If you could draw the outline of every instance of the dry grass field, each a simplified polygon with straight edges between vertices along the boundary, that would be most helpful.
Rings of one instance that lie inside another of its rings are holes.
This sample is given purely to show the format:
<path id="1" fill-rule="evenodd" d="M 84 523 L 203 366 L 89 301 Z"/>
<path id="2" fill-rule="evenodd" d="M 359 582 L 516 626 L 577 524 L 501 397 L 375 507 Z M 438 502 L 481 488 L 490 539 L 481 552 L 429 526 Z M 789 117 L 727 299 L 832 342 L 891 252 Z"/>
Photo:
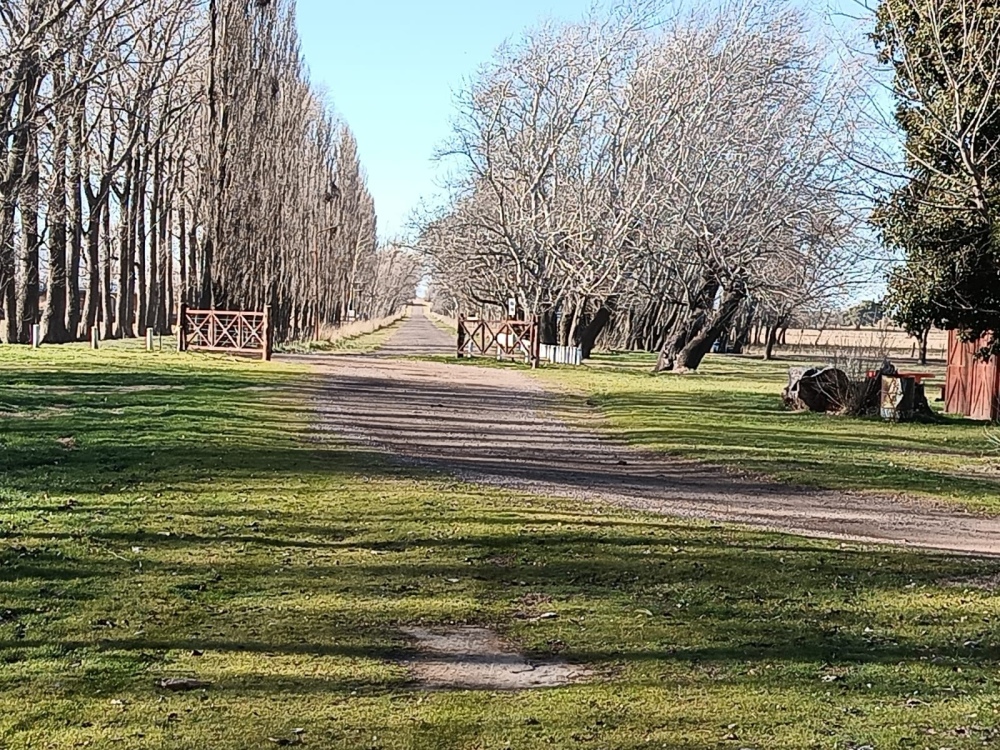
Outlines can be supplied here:
<path id="1" fill-rule="evenodd" d="M 899 328 L 865 328 L 857 329 L 853 328 L 814 329 L 788 329 L 784 344 L 776 349 L 777 355 L 809 355 L 813 356 L 830 355 L 847 351 L 865 351 L 874 354 L 882 354 L 899 359 L 916 359 L 918 352 L 916 340 Z M 929 336 L 928 359 L 944 361 L 947 354 L 948 332 L 934 329 Z"/>

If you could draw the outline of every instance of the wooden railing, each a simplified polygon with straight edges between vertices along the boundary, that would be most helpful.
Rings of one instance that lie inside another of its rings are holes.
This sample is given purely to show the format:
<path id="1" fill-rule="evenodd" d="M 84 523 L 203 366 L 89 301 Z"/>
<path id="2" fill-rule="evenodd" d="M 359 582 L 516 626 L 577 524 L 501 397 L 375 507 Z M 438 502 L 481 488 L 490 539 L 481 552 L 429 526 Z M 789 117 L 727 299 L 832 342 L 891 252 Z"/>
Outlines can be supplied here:
<path id="1" fill-rule="evenodd" d="M 269 311 L 256 312 L 217 310 L 192 310 L 182 305 L 180 311 L 180 323 L 178 335 L 178 351 L 198 350 L 202 351 L 260 355 L 261 359 L 269 361 L 272 355 L 273 345 Z"/>
<path id="2" fill-rule="evenodd" d="M 461 358 L 478 356 L 513 359 L 522 357 L 534 367 L 539 365 L 540 349 L 539 328 L 538 319 L 493 321 L 459 316 L 457 321 L 458 327 L 457 356 Z"/>

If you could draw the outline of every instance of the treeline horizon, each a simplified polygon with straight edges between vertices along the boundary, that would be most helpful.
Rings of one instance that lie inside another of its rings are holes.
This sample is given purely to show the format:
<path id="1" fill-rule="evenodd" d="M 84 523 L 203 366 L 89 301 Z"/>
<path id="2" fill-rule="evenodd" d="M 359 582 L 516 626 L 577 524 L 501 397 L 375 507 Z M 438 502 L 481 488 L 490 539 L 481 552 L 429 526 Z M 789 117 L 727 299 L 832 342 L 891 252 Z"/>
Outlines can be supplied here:
<path id="1" fill-rule="evenodd" d="M 350 318 L 387 316 L 410 298 L 421 273 L 417 259 L 399 248 L 378 245 L 376 212 L 352 133 L 312 85 L 299 47 L 292 0 L 15 0 L 0 8 L 0 320 L 0 342 L 28 343 L 34 323 L 40 324 L 45 342 L 56 343 L 83 339 L 96 327 L 102 338 L 136 337 L 147 328 L 169 333 L 182 302 L 190 307 L 259 310 L 270 307 L 277 341 L 309 335 Z"/>

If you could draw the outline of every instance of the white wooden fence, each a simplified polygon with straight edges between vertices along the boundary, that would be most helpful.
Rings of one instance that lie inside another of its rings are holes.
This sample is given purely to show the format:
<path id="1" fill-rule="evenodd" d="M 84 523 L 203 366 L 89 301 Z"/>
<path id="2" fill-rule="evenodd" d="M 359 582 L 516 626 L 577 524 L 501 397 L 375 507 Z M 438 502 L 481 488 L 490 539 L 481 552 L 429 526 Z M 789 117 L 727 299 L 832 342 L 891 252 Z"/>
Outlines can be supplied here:
<path id="1" fill-rule="evenodd" d="M 569 347 L 541 344 L 540 347 L 540 359 L 554 364 L 570 365 L 577 366 L 582 365 L 582 350 L 578 347 Z"/>

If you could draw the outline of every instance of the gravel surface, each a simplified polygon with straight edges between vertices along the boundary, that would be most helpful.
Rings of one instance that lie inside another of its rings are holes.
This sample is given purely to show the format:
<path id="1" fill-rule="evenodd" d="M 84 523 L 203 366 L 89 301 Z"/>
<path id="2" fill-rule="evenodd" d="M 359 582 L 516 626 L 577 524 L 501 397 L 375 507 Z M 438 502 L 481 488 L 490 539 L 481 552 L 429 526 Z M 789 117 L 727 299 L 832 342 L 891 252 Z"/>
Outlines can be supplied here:
<path id="1" fill-rule="evenodd" d="M 453 353 L 453 338 L 435 326 L 418 307 L 379 352 L 368 356 L 299 356 L 290 358 L 314 366 L 320 375 L 314 397 L 320 425 L 352 442 L 383 451 L 402 463 L 441 470 L 465 480 L 541 494 L 614 503 L 628 508 L 674 516 L 735 523 L 810 536 L 869 542 L 883 542 L 981 554 L 1000 554 L 1000 520 L 922 501 L 800 488 L 731 473 L 713 466 L 644 451 L 620 443 L 585 425 L 598 417 L 581 402 L 567 424 L 565 402 L 525 372 L 392 358 L 416 354 Z"/>

